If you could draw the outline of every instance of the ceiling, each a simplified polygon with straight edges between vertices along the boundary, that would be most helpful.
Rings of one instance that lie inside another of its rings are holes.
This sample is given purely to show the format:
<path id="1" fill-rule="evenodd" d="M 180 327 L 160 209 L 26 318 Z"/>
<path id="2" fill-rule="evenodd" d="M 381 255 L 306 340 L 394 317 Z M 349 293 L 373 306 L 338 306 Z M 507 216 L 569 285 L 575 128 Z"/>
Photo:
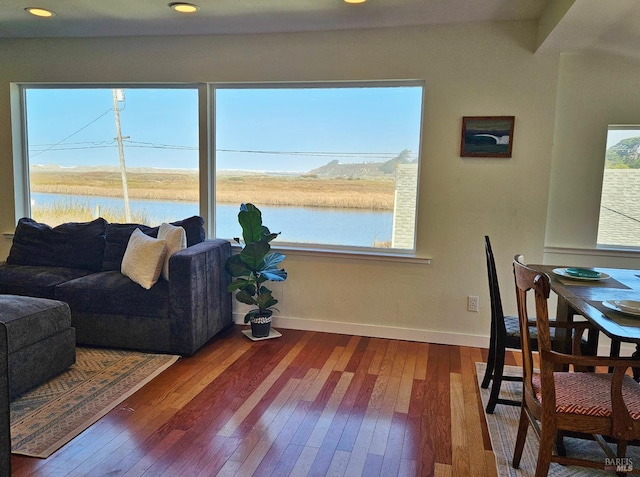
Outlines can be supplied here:
<path id="1" fill-rule="evenodd" d="M 171 0 L 6 0 L 0 2 L 0 38 L 90 37 L 259 33 L 328 30 L 515 20 L 538 20 L 540 27 L 539 49 L 551 51 L 594 51 L 620 54 L 640 58 L 640 0 L 369 0 L 363 4 L 347 4 L 340 0 L 187 0 L 200 6 L 199 12 L 191 15 L 179 14 L 167 7 Z M 23 10 L 30 5 L 53 10 L 56 14 L 52 19 L 34 18 Z"/>

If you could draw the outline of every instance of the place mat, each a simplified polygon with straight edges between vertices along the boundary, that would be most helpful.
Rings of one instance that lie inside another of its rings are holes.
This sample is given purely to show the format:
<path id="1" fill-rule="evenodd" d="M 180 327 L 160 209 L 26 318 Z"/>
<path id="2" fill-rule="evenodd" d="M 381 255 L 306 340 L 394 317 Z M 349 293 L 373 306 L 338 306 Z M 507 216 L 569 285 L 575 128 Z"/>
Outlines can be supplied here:
<path id="1" fill-rule="evenodd" d="M 629 287 L 611 277 L 603 280 L 576 280 L 563 277 L 554 274 L 555 278 L 564 285 L 571 286 L 584 286 L 604 288 L 626 289 L 628 290 L 633 289 Z"/>
<path id="2" fill-rule="evenodd" d="M 62 373 L 11 402 L 11 419 L 12 453 L 42 458 L 46 458 L 90 426 L 178 360 L 179 356 L 160 354 L 153 354 L 111 349 L 76 348 L 76 363 Z"/>
<path id="3" fill-rule="evenodd" d="M 610 320 L 622 326 L 635 327 L 640 327 L 640 316 L 635 316 L 627 314 L 605 307 L 602 303 L 602 301 L 588 301 L 588 303 L 595 307 L 604 314 Z"/>

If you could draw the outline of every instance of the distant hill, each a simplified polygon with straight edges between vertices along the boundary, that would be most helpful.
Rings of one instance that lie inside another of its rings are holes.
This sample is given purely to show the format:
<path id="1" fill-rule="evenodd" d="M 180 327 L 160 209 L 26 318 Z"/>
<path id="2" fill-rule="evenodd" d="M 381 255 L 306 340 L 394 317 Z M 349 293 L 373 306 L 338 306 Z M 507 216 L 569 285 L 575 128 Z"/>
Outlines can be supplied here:
<path id="1" fill-rule="evenodd" d="M 606 168 L 625 169 L 629 168 L 634 169 L 640 169 L 640 137 L 635 137 L 622 140 L 607 150 L 606 155 Z"/>
<path id="2" fill-rule="evenodd" d="M 344 164 L 339 162 L 338 160 L 334 160 L 318 168 L 311 170 L 306 174 L 327 178 L 334 178 L 338 177 L 349 178 L 379 178 L 392 177 L 395 172 L 395 168 L 396 164 L 404 164 L 415 163 L 418 161 L 410 159 L 410 151 L 404 150 L 398 156 L 393 159 L 383 162 L 348 163 Z"/>

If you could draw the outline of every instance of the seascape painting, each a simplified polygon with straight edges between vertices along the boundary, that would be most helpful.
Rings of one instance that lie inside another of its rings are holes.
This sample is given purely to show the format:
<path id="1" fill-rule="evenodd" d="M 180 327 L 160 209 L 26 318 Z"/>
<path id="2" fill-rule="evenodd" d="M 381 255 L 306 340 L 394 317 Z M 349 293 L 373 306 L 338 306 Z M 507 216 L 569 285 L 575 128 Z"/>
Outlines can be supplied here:
<path id="1" fill-rule="evenodd" d="M 460 157 L 500 157 L 507 158 L 511 157 L 515 116 L 494 116 L 492 117 L 463 117 Z"/>

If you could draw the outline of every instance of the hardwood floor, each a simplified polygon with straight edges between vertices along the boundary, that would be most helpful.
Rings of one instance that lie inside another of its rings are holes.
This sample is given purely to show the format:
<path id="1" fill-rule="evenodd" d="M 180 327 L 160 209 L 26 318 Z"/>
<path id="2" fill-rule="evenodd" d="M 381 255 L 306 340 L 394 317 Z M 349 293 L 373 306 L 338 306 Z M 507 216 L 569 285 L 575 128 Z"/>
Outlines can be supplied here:
<path id="1" fill-rule="evenodd" d="M 48 459 L 12 456 L 13 476 L 289 476 L 457 476 L 496 476 L 496 469 L 480 401 L 474 362 L 487 360 L 484 349 L 282 329 L 283 338 L 254 342 L 247 339 L 236 326 L 190 357 L 182 359 Z M 510 353 L 511 364 L 517 364 Z"/>

